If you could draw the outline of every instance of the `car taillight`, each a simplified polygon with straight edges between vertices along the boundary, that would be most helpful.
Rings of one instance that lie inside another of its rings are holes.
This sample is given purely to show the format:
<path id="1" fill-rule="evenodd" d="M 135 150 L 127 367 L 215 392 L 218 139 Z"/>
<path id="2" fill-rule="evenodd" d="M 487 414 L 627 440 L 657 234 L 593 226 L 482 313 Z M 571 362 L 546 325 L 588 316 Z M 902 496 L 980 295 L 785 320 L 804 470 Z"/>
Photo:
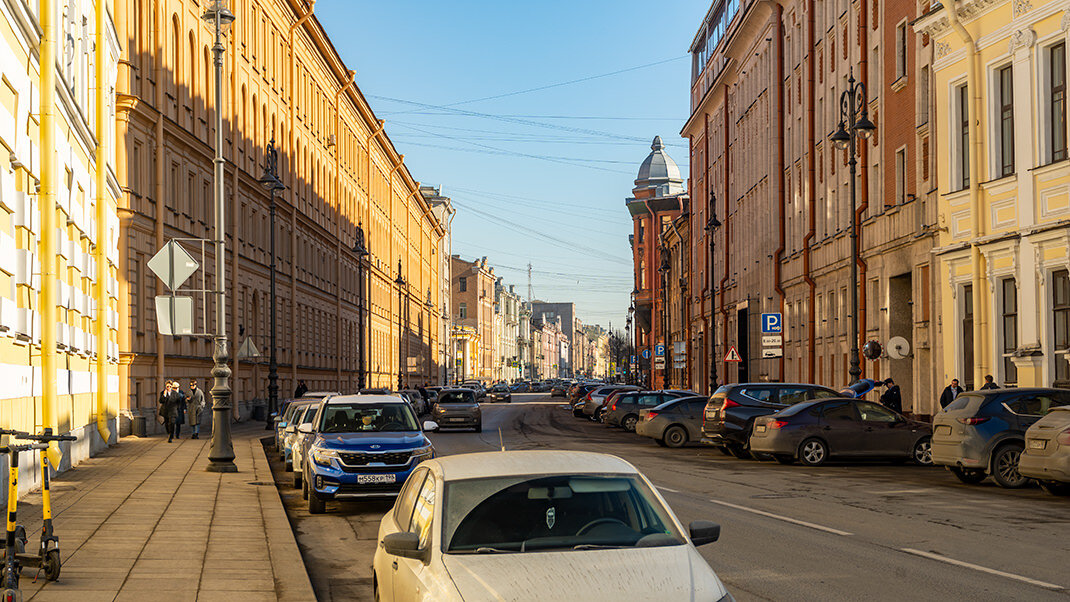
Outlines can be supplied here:
<path id="1" fill-rule="evenodd" d="M 958 419 L 959 422 L 965 425 L 975 425 L 983 423 L 989 421 L 990 417 L 973 416 L 975 417 L 961 418 Z"/>
<path id="2" fill-rule="evenodd" d="M 788 425 L 786 421 L 779 420 L 775 420 L 768 423 L 768 428 L 773 429 L 779 429 Z"/>
<path id="3" fill-rule="evenodd" d="M 740 404 L 731 400 L 726 398 L 723 403 L 721 409 L 722 411 L 728 409 L 732 407 L 740 407 Z"/>
<path id="4" fill-rule="evenodd" d="M 646 419 L 649 420 L 655 418 L 658 414 L 658 412 L 651 411 L 646 414 Z"/>
<path id="5" fill-rule="evenodd" d="M 1061 445 L 1065 445 L 1070 446 L 1070 428 L 1066 428 L 1063 432 L 1056 436 L 1056 441 Z"/>
<path id="6" fill-rule="evenodd" d="M 611 411 L 616 411 L 617 408 L 615 402 L 610 408 Z"/>

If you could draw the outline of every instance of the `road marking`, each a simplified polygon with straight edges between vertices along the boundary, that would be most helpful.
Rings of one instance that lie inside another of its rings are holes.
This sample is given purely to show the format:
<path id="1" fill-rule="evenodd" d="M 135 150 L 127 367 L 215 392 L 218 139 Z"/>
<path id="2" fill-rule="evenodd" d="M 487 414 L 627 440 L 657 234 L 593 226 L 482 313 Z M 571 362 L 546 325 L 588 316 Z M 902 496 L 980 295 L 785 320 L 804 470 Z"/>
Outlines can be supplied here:
<path id="1" fill-rule="evenodd" d="M 775 514 L 726 502 L 711 499 L 710 502 L 724 506 L 775 519 L 794 524 L 814 529 L 841 536 L 850 536 L 852 533 L 832 528 Z"/>
<path id="2" fill-rule="evenodd" d="M 674 493 L 681 493 L 677 490 L 661 486 L 657 486 L 657 488 L 663 491 L 666 491 Z"/>
<path id="3" fill-rule="evenodd" d="M 939 554 L 922 551 L 910 548 L 900 548 L 900 551 L 910 554 L 940 561 L 945 563 L 970 569 L 1019 581 L 1047 589 L 1056 590 L 1064 590 L 1062 586 L 1041 581 L 1022 576 L 950 558 Z"/>

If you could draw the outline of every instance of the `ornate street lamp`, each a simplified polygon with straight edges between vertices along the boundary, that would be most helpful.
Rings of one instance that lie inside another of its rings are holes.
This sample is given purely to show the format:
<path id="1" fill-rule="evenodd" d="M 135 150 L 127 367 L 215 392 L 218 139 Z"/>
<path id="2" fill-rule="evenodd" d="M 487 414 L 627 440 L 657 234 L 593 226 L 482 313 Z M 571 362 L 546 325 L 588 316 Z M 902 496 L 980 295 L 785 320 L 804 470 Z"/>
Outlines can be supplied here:
<path id="1" fill-rule="evenodd" d="M 661 260 L 658 270 L 662 277 L 661 290 L 663 319 L 664 317 L 663 332 L 663 349 L 662 388 L 669 389 L 670 362 L 669 364 L 671 343 L 670 322 L 670 314 L 668 300 L 669 273 L 671 268 L 668 246 L 663 243 L 660 250 Z M 655 350 L 658 342 L 654 340 Z"/>
<path id="2" fill-rule="evenodd" d="M 358 306 L 357 319 L 357 344 L 358 360 L 357 364 L 358 386 L 358 391 L 364 389 L 366 385 L 365 342 L 365 313 L 367 305 L 367 288 L 365 280 L 366 272 L 364 268 L 365 260 L 370 254 L 365 245 L 365 237 L 361 221 L 356 228 L 355 235 L 356 239 L 352 251 L 357 257 Z"/>
<path id="3" fill-rule="evenodd" d="M 716 214 L 716 195 L 711 191 L 709 197 L 710 217 L 705 227 L 707 233 L 709 254 L 708 273 L 710 296 L 710 325 L 709 329 L 710 361 L 709 386 L 710 396 L 714 393 L 718 385 L 717 367 L 718 361 L 716 346 L 716 315 L 714 311 L 714 274 L 715 256 L 714 231 L 722 225 Z"/>
<path id="4" fill-rule="evenodd" d="M 840 111 L 841 119 L 837 129 L 829 139 L 841 150 L 849 150 L 849 167 L 851 210 L 850 225 L 851 257 L 851 304 L 849 372 L 851 376 L 851 384 L 858 381 L 861 374 L 858 345 L 859 333 L 858 312 L 858 261 L 859 249 L 857 228 L 856 200 L 857 142 L 859 138 L 864 140 L 869 138 L 876 128 L 872 121 L 868 118 L 866 90 L 863 83 L 854 81 L 853 74 L 849 74 L 847 89 L 842 93 Z"/>
<path id="5" fill-rule="evenodd" d="M 214 228 L 216 331 L 214 335 L 213 370 L 214 383 L 210 392 L 213 399 L 213 422 L 212 439 L 207 470 L 215 472 L 236 472 L 230 425 L 230 415 L 232 407 L 232 391 L 229 384 L 231 370 L 227 364 L 228 356 L 225 317 L 226 313 L 225 294 L 225 257 L 224 159 L 222 155 L 223 140 L 222 117 L 223 107 L 222 96 L 223 78 L 222 73 L 224 52 L 223 37 L 227 29 L 235 20 L 234 14 L 227 8 L 225 0 L 213 0 L 202 15 L 202 19 L 214 27 L 214 44 L 212 48 L 214 61 L 215 100 L 214 210 L 215 214 Z"/>
<path id="6" fill-rule="evenodd" d="M 269 428 L 273 422 L 272 417 L 278 412 L 278 373 L 276 337 L 277 331 L 276 257 L 275 242 L 276 194 L 285 188 L 278 176 L 278 153 L 272 138 L 266 151 L 266 164 L 264 172 L 258 182 L 270 192 L 269 218 L 270 224 L 270 330 L 270 336 L 268 388 L 269 400 L 266 423 Z"/>
<path id="7" fill-rule="evenodd" d="M 402 317 L 403 289 L 407 284 L 402 275 L 402 267 L 401 260 L 399 257 L 398 264 L 398 270 L 397 277 L 394 281 L 398 288 L 398 330 L 399 336 L 398 340 L 399 362 L 397 386 L 398 391 L 403 390 L 403 371 L 405 368 L 406 354 L 402 354 L 402 343 L 405 337 L 402 327 Z"/>

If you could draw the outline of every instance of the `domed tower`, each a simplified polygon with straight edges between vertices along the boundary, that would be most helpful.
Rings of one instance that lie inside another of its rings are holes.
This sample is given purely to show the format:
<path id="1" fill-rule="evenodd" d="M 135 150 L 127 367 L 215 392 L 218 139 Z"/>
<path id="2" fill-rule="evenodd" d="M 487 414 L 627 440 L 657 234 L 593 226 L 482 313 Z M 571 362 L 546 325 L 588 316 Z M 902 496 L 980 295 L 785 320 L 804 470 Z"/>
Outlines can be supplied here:
<path id="1" fill-rule="evenodd" d="M 641 373 L 647 377 L 647 386 L 660 387 L 665 385 L 664 368 L 669 352 L 657 359 L 656 346 L 665 344 L 665 298 L 659 269 L 662 265 L 663 253 L 662 233 L 669 228 L 672 221 L 686 210 L 688 196 L 678 166 L 666 152 L 660 136 L 655 136 L 651 146 L 651 152 L 641 164 L 631 196 L 625 202 L 633 220 L 633 233 L 630 237 L 633 259 L 635 288 L 633 292 L 636 324 L 634 343 Z"/>

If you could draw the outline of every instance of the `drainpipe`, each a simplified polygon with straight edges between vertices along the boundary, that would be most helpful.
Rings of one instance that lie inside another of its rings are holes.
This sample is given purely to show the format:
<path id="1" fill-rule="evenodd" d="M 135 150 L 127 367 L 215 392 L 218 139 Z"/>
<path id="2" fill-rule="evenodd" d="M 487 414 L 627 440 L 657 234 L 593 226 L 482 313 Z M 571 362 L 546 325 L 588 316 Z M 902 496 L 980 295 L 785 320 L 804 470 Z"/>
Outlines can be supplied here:
<path id="1" fill-rule="evenodd" d="M 97 430 L 106 446 L 110 442 L 111 435 L 108 425 L 107 388 L 107 362 L 109 337 L 108 318 L 109 301 L 107 292 L 108 270 L 106 249 L 107 231 L 107 157 L 105 145 L 107 139 L 105 126 L 107 99 L 105 80 L 106 39 L 105 30 L 106 21 L 105 2 L 99 0 L 95 6 L 95 25 L 96 129 L 95 176 L 96 198 L 96 225 L 94 255 L 96 288 L 96 350 L 95 367 L 97 384 L 95 393 Z"/>
<path id="2" fill-rule="evenodd" d="M 966 52 L 967 74 L 967 85 L 972 97 L 972 103 L 968 106 L 970 130 L 969 162 L 970 168 L 970 210 L 973 227 L 973 237 L 975 241 L 985 234 L 981 204 L 979 183 L 981 179 L 979 158 L 981 153 L 980 143 L 979 118 L 981 111 L 980 83 L 978 79 L 976 46 L 972 37 L 960 22 L 955 4 L 953 0 L 947 5 L 949 23 L 962 40 Z M 974 309 L 973 338 L 981 353 L 975 354 L 974 383 L 980 383 L 987 372 L 988 347 L 985 335 L 987 322 L 983 308 L 984 299 L 982 288 L 984 284 L 983 259 L 978 246 L 974 243 L 971 247 L 971 268 L 972 298 Z"/>
<path id="3" fill-rule="evenodd" d="M 783 99 L 779 97 L 783 94 L 784 42 L 782 14 L 783 8 L 780 4 L 775 4 L 775 10 L 777 50 L 776 70 L 778 96 L 777 111 L 777 166 L 779 177 L 778 192 L 778 237 L 779 245 L 774 254 L 774 288 L 779 297 L 779 311 L 783 316 L 785 301 L 785 293 L 782 281 L 782 260 L 786 247 L 785 218 L 785 193 L 783 183 L 783 175 L 785 164 L 785 143 L 784 134 L 785 128 L 784 105 Z M 785 359 L 782 352 L 778 362 L 778 373 L 780 381 L 785 379 L 784 369 Z"/>
<path id="4" fill-rule="evenodd" d="M 342 326 L 341 303 L 342 293 L 341 289 L 342 275 L 342 218 L 336 221 L 336 285 L 338 289 L 335 294 L 336 316 L 336 375 L 338 390 L 343 390 L 342 383 L 342 365 L 343 359 L 342 334 L 344 330 Z M 340 151 L 341 143 L 339 133 L 340 112 L 339 101 L 341 95 L 355 83 L 355 71 L 349 70 L 344 84 L 336 93 L 334 101 L 335 116 L 334 123 L 334 165 L 335 187 L 335 201 L 337 209 L 342 213 L 342 205 L 341 201 L 342 191 L 340 172 Z"/>
<path id="5" fill-rule="evenodd" d="M 807 205 L 808 228 L 803 240 L 803 279 L 808 288 L 807 307 L 807 364 L 808 382 L 816 382 L 815 360 L 816 356 L 816 284 L 811 275 L 811 245 L 816 235 L 816 170 L 815 149 L 816 145 L 814 108 L 815 104 L 815 24 L 814 20 L 815 0 L 808 0 L 807 21 L 808 50 L 807 55 L 807 90 L 808 94 L 806 122 L 807 148 L 810 159 L 808 163 L 808 188 L 806 201 Z"/>
<path id="6" fill-rule="evenodd" d="M 166 84 L 163 62 L 164 49 L 165 23 L 164 11 L 157 11 L 159 20 L 156 30 L 155 91 L 154 103 L 156 111 L 154 130 L 155 189 L 154 194 L 154 240 L 156 249 L 162 249 L 164 242 L 165 185 L 164 116 L 164 91 Z M 155 338 L 157 391 L 162 390 L 166 374 L 165 337 L 157 330 Z M 150 413 L 149 422 L 155 423 Z"/>
<path id="7" fill-rule="evenodd" d="M 729 86 L 725 83 L 723 106 L 723 143 L 724 173 L 723 184 L 724 188 L 723 251 L 723 263 L 724 269 L 722 278 L 719 284 L 720 308 L 724 326 L 722 330 L 722 348 L 727 354 L 728 346 L 728 319 L 725 304 L 725 289 L 728 279 L 730 258 L 729 254 L 730 216 L 729 210 L 730 180 L 729 170 L 730 166 L 729 137 Z M 730 382 L 726 367 L 724 377 L 724 382 Z"/>
<path id="8" fill-rule="evenodd" d="M 857 263 L 859 271 L 859 299 L 858 334 L 859 338 L 858 345 L 859 351 L 863 348 L 866 336 L 867 296 L 867 264 L 862 255 L 864 232 L 862 225 L 865 213 L 868 209 L 869 201 L 868 143 L 866 139 L 859 138 L 859 153 L 861 189 L 861 202 L 856 209 L 853 217 L 856 226 L 858 250 L 857 257 Z M 859 35 L 860 57 L 859 65 L 860 71 L 859 81 L 865 86 L 868 93 L 868 52 L 867 3 L 863 1 L 859 3 Z M 860 377 L 864 377 L 866 373 L 867 362 L 864 357 L 859 359 L 859 365 L 861 369 Z"/>
<path id="9" fill-rule="evenodd" d="M 54 2 L 40 2 L 40 24 L 42 31 L 39 57 L 40 79 L 40 142 L 41 176 L 39 199 L 41 222 L 38 248 L 41 270 L 41 286 L 39 297 L 41 324 L 42 405 L 40 427 L 57 432 L 56 317 L 56 195 L 59 188 L 59 175 L 56 162 L 55 134 L 57 23 Z M 58 468 L 62 455 L 55 441 L 50 442 L 48 452 L 49 461 Z"/>

